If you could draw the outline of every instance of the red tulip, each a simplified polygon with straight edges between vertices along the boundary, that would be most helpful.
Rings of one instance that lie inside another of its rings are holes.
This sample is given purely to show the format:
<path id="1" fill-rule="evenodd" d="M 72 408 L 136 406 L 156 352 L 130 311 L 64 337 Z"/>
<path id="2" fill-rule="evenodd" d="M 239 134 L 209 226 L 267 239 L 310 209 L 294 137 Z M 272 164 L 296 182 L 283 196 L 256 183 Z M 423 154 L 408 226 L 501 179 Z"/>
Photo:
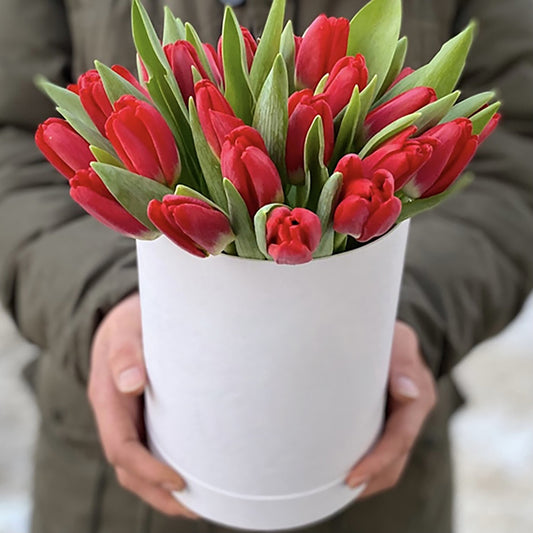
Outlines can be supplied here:
<path id="1" fill-rule="evenodd" d="M 321 222 L 316 214 L 304 208 L 295 208 L 291 211 L 287 206 L 280 206 L 271 210 L 266 223 L 266 237 L 268 254 L 274 259 L 276 263 L 293 265 L 306 263 L 312 260 L 312 255 L 319 245 L 321 237 Z"/>
<path id="2" fill-rule="evenodd" d="M 432 155 L 427 162 L 423 165 L 409 182 L 404 186 L 403 191 L 412 198 L 427 197 L 438 194 L 448 188 L 462 172 L 474 156 L 479 143 L 478 136 L 472 134 L 472 124 L 470 120 L 465 118 L 459 118 L 450 122 L 439 125 L 429 130 L 422 136 L 417 139 L 421 142 L 427 141 L 435 143 Z"/>
<path id="3" fill-rule="evenodd" d="M 90 167 L 89 169 L 79 170 L 69 181 L 71 187 L 70 192 L 71 197 L 93 217 L 108 227 L 118 232 L 131 237 L 141 237 L 151 231 L 124 209 L 108 190 L 100 178 Z"/>
<path id="4" fill-rule="evenodd" d="M 162 202 L 155 199 L 148 204 L 148 217 L 157 228 L 177 245 L 194 255 L 201 257 L 205 257 L 210 254 L 216 255 L 222 252 L 235 238 L 228 219 L 223 213 L 209 204 L 199 199 L 175 195 L 165 195 Z"/>
<path id="5" fill-rule="evenodd" d="M 324 164 L 328 163 L 333 153 L 334 145 L 334 127 L 331 109 L 324 95 L 313 96 L 311 89 L 307 89 L 294 93 L 289 99 L 289 118 L 286 149 L 286 164 L 290 183 L 297 185 L 304 183 L 304 152 L 306 136 L 315 118 L 320 115 L 322 119 L 325 145 L 324 156 Z"/>
<path id="6" fill-rule="evenodd" d="M 345 57 L 339 60 L 332 69 L 323 93 L 327 101 L 331 108 L 334 118 L 349 102 L 356 84 L 361 92 L 366 87 L 368 79 L 368 71 L 364 57 L 360 54 L 354 57 Z"/>
<path id="7" fill-rule="evenodd" d="M 331 71 L 337 61 L 346 55 L 349 33 L 349 21 L 344 18 L 328 17 L 322 13 L 313 22 L 304 34 L 297 54 L 295 67 L 297 84 L 301 87 L 314 89 L 323 76 Z"/>
<path id="8" fill-rule="evenodd" d="M 223 67 L 222 62 L 214 47 L 209 43 L 203 43 L 203 48 L 206 55 L 213 74 L 214 80 L 217 86 L 222 87 L 224 80 L 223 71 Z"/>
<path id="9" fill-rule="evenodd" d="M 240 27 L 244 43 L 245 51 L 248 70 L 250 70 L 252 65 L 253 60 L 258 47 L 257 42 L 253 36 L 250 32 L 246 27 Z M 223 57 L 222 48 L 222 37 L 220 37 L 217 47 L 219 57 L 222 58 Z"/>
<path id="10" fill-rule="evenodd" d="M 62 174 L 68 179 L 72 178 L 78 170 L 88 168 L 90 164 L 95 158 L 89 148 L 89 144 L 64 120 L 57 118 L 51 118 L 39 125 L 35 135 L 35 141 L 38 147 L 52 165 Z"/>
<path id="11" fill-rule="evenodd" d="M 277 169 L 269 156 L 263 140 L 256 130 L 248 126 L 242 126 L 233 130 L 227 135 L 221 151 L 221 165 L 222 175 L 230 180 L 243 198 L 252 218 L 261 206 L 271 203 L 282 202 L 284 197 L 281 180 Z"/>
<path id="12" fill-rule="evenodd" d="M 153 179 L 170 187 L 174 186 L 178 180 L 181 170 L 179 154 L 172 132 L 162 116 L 153 106 L 130 95 L 123 95 L 115 104 L 115 109 L 106 123 L 106 134 L 120 158 L 129 170 L 146 177 Z"/>
<path id="13" fill-rule="evenodd" d="M 203 78 L 207 80 L 208 76 L 200 60 L 197 52 L 193 45 L 187 41 L 181 40 L 176 42 L 169 44 L 164 47 L 164 51 L 178 84 L 184 100 L 186 104 L 190 97 L 194 97 L 194 80 L 191 68 L 194 66 Z"/>
<path id="14" fill-rule="evenodd" d="M 343 173 L 344 185 L 341 200 L 334 213 L 334 230 L 342 234 L 348 234 L 361 242 L 365 242 L 383 234 L 391 228 L 399 217 L 402 207 L 401 201 L 394 196 L 394 178 L 389 171 L 382 169 L 376 170 L 369 179 L 364 176 L 361 160 L 354 154 L 348 154 L 340 160 L 335 171 Z"/>
<path id="15" fill-rule="evenodd" d="M 417 111 L 428 104 L 437 100 L 437 96 L 433 88 L 429 87 L 416 87 L 399 95 L 387 102 L 381 105 L 368 114 L 365 120 L 365 126 L 367 137 L 371 137 L 388 125 L 402 117 Z"/>
<path id="16" fill-rule="evenodd" d="M 384 169 L 388 171 L 393 175 L 395 183 L 395 190 L 400 190 L 429 159 L 433 152 L 433 148 L 437 143 L 437 141 L 429 138 L 418 138 L 410 139 L 409 137 L 416 132 L 416 127 L 412 126 L 383 145 L 362 161 L 364 175 L 367 177 L 371 176 L 379 169 Z"/>
<path id="17" fill-rule="evenodd" d="M 105 91 L 103 83 L 100 75 L 96 69 L 92 69 L 80 75 L 76 84 L 70 84 L 67 88 L 80 96 L 81 103 L 87 113 L 99 131 L 105 136 L 105 123 L 112 112 L 113 108 Z M 140 91 L 144 94 L 148 95 L 147 91 L 142 87 L 133 75 L 126 68 L 119 65 L 113 65 L 112 70 L 136 87 Z"/>
<path id="18" fill-rule="evenodd" d="M 214 153 L 220 158 L 222 146 L 226 135 L 236 128 L 244 125 L 243 121 L 235 116 L 233 110 L 228 102 L 217 87 L 210 80 L 202 80 L 195 85 L 196 103 L 198 111 L 199 120 L 206 138 Z"/>
<path id="19" fill-rule="evenodd" d="M 501 113 L 496 113 L 482 131 L 479 135 L 479 144 L 483 143 L 487 137 L 491 135 L 499 123 L 501 119 Z"/>

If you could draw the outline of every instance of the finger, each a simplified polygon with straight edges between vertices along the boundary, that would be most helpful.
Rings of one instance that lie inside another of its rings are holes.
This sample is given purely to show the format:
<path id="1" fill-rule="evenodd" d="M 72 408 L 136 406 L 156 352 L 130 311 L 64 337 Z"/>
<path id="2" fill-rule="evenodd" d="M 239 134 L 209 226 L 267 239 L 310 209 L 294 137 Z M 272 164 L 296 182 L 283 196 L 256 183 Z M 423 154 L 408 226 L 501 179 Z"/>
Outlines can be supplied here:
<path id="1" fill-rule="evenodd" d="M 406 467 L 409 455 L 405 455 L 392 464 L 392 465 L 369 483 L 359 497 L 360 499 L 365 498 L 392 488 L 397 485 Z"/>
<path id="2" fill-rule="evenodd" d="M 389 415 L 383 435 L 374 448 L 348 475 L 346 481 L 349 486 L 354 488 L 364 483 L 368 483 L 381 472 L 385 470 L 396 461 L 409 453 L 420 431 L 428 411 L 425 403 L 421 400 L 415 400 L 410 403 L 396 405 Z"/>
<path id="3" fill-rule="evenodd" d="M 125 335 L 124 332 L 131 332 L 128 328 L 120 329 L 120 323 L 118 323 L 119 329 L 112 335 L 108 353 L 108 361 L 115 386 L 121 392 L 125 394 L 139 394 L 143 392 L 146 384 L 146 374 L 143 357 L 141 337 L 136 335 Z"/>
<path id="4" fill-rule="evenodd" d="M 188 509 L 175 499 L 169 491 L 162 488 L 151 485 L 127 471 L 119 468 L 117 471 L 117 479 L 122 487 L 134 493 L 151 506 L 164 514 L 172 516 L 184 516 L 191 519 L 199 519 L 198 515 Z"/>

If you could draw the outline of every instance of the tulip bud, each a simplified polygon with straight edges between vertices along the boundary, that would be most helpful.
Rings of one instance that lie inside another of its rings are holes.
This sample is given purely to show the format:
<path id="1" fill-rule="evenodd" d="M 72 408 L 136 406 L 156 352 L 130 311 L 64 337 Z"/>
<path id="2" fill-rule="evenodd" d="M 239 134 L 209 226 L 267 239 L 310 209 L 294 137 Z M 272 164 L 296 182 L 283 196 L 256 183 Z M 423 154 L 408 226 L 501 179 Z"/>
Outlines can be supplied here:
<path id="1" fill-rule="evenodd" d="M 365 120 L 365 128 L 368 139 L 373 136 L 389 124 L 402 117 L 415 112 L 432 102 L 436 101 L 437 97 L 433 88 L 429 87 L 416 87 L 399 95 L 387 102 L 381 105 L 368 114 Z"/>
<path id="2" fill-rule="evenodd" d="M 221 60 L 214 48 L 210 43 L 203 43 L 203 48 L 206 55 L 214 77 L 214 81 L 217 86 L 222 87 L 224 81 L 222 60 Z"/>
<path id="3" fill-rule="evenodd" d="M 68 179 L 72 178 L 78 170 L 88 168 L 90 164 L 95 158 L 89 148 L 89 144 L 64 120 L 57 118 L 51 118 L 39 125 L 35 135 L 35 141 L 38 147 L 52 165 L 62 174 Z"/>
<path id="4" fill-rule="evenodd" d="M 106 123 L 106 134 L 120 158 L 129 170 L 136 173 L 171 187 L 175 185 L 181 172 L 179 153 L 172 132 L 162 116 L 153 106 L 130 95 L 123 95 L 115 104 L 115 109 Z"/>
<path id="5" fill-rule="evenodd" d="M 293 94 L 289 99 L 289 117 L 286 148 L 286 162 L 289 182 L 297 186 L 304 182 L 304 152 L 306 136 L 315 118 L 320 115 L 322 119 L 325 146 L 324 153 L 324 164 L 327 165 L 333 153 L 334 145 L 334 126 L 332 113 L 324 95 L 313 96 L 312 91 L 308 89 Z"/>
<path id="6" fill-rule="evenodd" d="M 323 93 L 332 110 L 333 118 L 349 103 L 356 84 L 361 92 L 366 87 L 368 79 L 368 71 L 364 58 L 360 53 L 354 57 L 346 57 L 342 58 L 336 63 L 331 72 L 325 87 Z"/>
<path id="7" fill-rule="evenodd" d="M 217 87 L 210 80 L 202 80 L 195 85 L 196 102 L 200 124 L 207 140 L 214 153 L 220 158 L 222 146 L 226 135 L 236 128 L 244 125 L 243 121 L 235 116 L 233 110 L 228 102 Z"/>
<path id="8" fill-rule="evenodd" d="M 246 59 L 248 70 L 250 70 L 253 62 L 254 57 L 258 47 L 257 42 L 253 36 L 250 32 L 246 27 L 240 27 L 244 43 L 245 51 L 246 55 Z M 223 57 L 222 49 L 222 45 L 223 41 L 221 36 L 217 46 L 219 58 Z"/>
<path id="9" fill-rule="evenodd" d="M 448 188 L 462 172 L 474 156 L 479 143 L 478 136 L 472 134 L 472 124 L 470 120 L 465 118 L 459 118 L 450 122 L 439 125 L 429 130 L 422 136 L 417 139 L 421 142 L 427 141 L 435 143 L 431 157 L 415 174 L 413 178 L 403 187 L 403 191 L 412 198 L 427 197 L 438 194 Z"/>
<path id="10" fill-rule="evenodd" d="M 319 245 L 321 237 L 321 223 L 319 217 L 313 212 L 303 208 L 295 208 L 291 211 L 288 207 L 282 206 L 271 209 L 266 224 L 266 233 L 267 253 L 279 264 L 293 265 L 306 263 L 312 260 L 312 255 Z"/>
<path id="11" fill-rule="evenodd" d="M 261 135 L 254 129 L 248 126 L 242 126 L 233 130 L 227 135 L 221 151 L 221 165 L 222 175 L 231 181 L 245 202 L 251 217 L 263 206 L 270 203 L 282 202 L 284 197 L 282 185 L 278 170 L 269 156 Z"/>
<path id="12" fill-rule="evenodd" d="M 106 226 L 122 234 L 132 237 L 141 237 L 151 231 L 124 209 L 109 191 L 100 178 L 90 167 L 89 169 L 80 170 L 69 180 L 70 186 L 70 194 L 74 201 L 80 205 L 88 213 Z"/>
<path id="13" fill-rule="evenodd" d="M 318 83 L 325 74 L 330 72 L 337 61 L 346 55 L 349 33 L 349 21 L 344 18 L 328 17 L 322 13 L 316 18 L 303 35 L 302 41 L 297 54 L 295 68 L 297 84 L 301 87 L 315 89 Z"/>
<path id="14" fill-rule="evenodd" d="M 400 215 L 402 207 L 401 201 L 394 196 L 394 178 L 389 171 L 382 169 L 376 170 L 369 179 L 364 177 L 361 162 L 355 154 L 347 154 L 338 164 L 336 170 L 342 173 L 344 184 L 340 202 L 334 213 L 334 230 L 342 234 L 349 234 L 360 242 L 364 242 L 384 234 L 392 227 Z"/>
<path id="15" fill-rule="evenodd" d="M 80 75 L 76 84 L 70 84 L 67 88 L 80 96 L 80 101 L 85 110 L 99 131 L 105 136 L 105 123 L 113 110 L 112 105 L 107 95 L 100 75 L 96 69 L 92 69 Z M 119 65 L 113 65 L 112 70 L 136 87 L 140 91 L 144 94 L 148 95 L 147 91 L 142 87 L 133 75 L 126 68 Z"/>
<path id="16" fill-rule="evenodd" d="M 479 145 L 485 141 L 487 137 L 491 135 L 499 123 L 501 119 L 501 113 L 496 113 L 482 131 L 479 135 Z"/>
<path id="17" fill-rule="evenodd" d="M 204 79 L 208 79 L 208 75 L 203 66 L 200 60 L 197 52 L 193 45 L 187 41 L 183 40 L 178 41 L 164 46 L 164 51 L 173 73 L 177 81 L 184 100 L 187 103 L 190 97 L 194 97 L 194 81 L 192 71 L 193 65 Z"/>
<path id="18" fill-rule="evenodd" d="M 396 136 L 392 139 L 384 144 L 378 149 L 362 161 L 363 170 L 365 177 L 371 176 L 379 169 L 383 169 L 388 171 L 394 176 L 395 190 L 400 190 L 429 159 L 433 152 L 433 148 L 437 143 L 437 141 L 429 138 L 422 138 L 408 139 L 416 131 L 416 127 L 412 126 L 400 135 Z"/>
<path id="19" fill-rule="evenodd" d="M 148 204 L 148 217 L 158 229 L 177 245 L 190 253 L 199 257 L 205 257 L 210 254 L 216 255 L 222 252 L 235 238 L 228 219 L 225 214 L 200 199 L 174 195 L 165 195 L 162 202 L 155 199 Z"/>

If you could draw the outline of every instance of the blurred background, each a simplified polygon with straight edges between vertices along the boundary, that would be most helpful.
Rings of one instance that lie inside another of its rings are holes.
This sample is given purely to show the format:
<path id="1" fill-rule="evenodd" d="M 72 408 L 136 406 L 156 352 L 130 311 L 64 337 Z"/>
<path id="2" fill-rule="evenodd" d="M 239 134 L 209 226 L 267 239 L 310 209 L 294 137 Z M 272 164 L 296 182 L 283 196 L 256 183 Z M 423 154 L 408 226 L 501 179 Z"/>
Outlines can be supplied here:
<path id="1" fill-rule="evenodd" d="M 456 467 L 456 533 L 533 533 L 533 297 L 530 298 L 523 312 L 503 333 L 478 347 L 456 370 L 456 379 L 468 398 L 468 405 L 453 418 L 452 429 Z M 21 368 L 35 355 L 35 350 L 19 338 L 8 318 L 0 311 L 0 533 L 27 533 L 29 529 L 32 447 L 38 424 L 37 414 L 30 394 L 20 377 Z"/>

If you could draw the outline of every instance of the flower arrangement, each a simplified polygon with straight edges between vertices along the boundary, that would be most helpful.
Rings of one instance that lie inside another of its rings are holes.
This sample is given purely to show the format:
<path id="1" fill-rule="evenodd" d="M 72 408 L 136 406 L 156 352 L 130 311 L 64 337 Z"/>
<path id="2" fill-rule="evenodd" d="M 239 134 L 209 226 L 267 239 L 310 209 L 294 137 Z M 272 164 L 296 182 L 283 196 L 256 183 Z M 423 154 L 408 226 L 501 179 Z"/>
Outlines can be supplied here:
<path id="1" fill-rule="evenodd" d="M 401 1 L 372 0 L 350 20 L 319 15 L 302 36 L 295 36 L 290 21 L 284 26 L 285 1 L 274 0 L 260 41 L 240 26 L 231 7 L 226 8 L 218 49 L 201 41 L 195 29 L 166 10 L 164 30 L 161 41 L 139 0 L 132 0 L 132 31 L 138 53 L 139 79 L 122 66 L 108 67 L 96 61 L 96 68 L 81 75 L 76 83 L 64 89 L 42 79 L 37 83 L 53 99 L 62 118 L 50 118 L 38 127 L 35 142 L 53 166 L 69 180 L 71 197 L 90 214 L 110 228 L 137 239 L 154 239 L 163 233 L 178 246 L 199 257 L 224 253 L 285 264 L 298 264 L 345 251 L 379 237 L 399 223 L 437 204 L 470 180 L 458 178 L 499 119 L 493 92 L 479 94 L 458 102 L 460 92 L 455 90 L 476 29 L 473 23 L 446 44 L 428 64 L 414 71 L 404 65 L 407 40 L 400 37 Z"/>

